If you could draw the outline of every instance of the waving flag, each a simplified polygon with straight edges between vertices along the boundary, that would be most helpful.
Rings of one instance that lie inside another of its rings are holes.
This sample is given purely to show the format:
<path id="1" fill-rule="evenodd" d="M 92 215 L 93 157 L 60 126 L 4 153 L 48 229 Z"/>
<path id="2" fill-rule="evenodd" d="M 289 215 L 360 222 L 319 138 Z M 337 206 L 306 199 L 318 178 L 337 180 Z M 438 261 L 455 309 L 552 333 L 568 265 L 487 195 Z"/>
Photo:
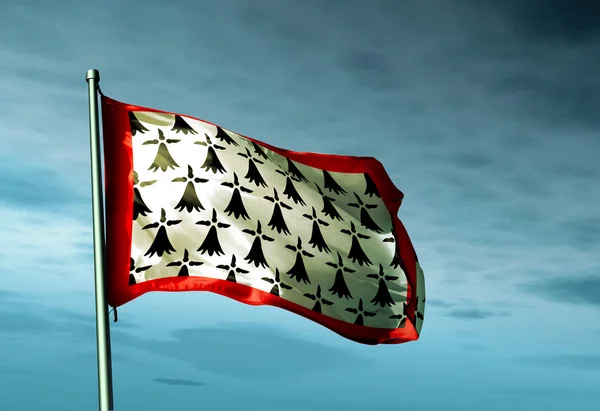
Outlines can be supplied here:
<path id="1" fill-rule="evenodd" d="M 210 291 L 250 305 L 271 305 L 285 309 L 316 322 L 349 339 L 366 344 L 400 343 L 418 339 L 421 328 L 425 296 L 423 275 L 408 235 L 396 215 L 403 195 L 392 183 L 380 162 L 371 157 L 355 157 L 293 152 L 272 146 L 195 118 L 122 103 L 102 96 L 106 197 L 107 298 L 111 306 L 118 307 L 150 291 Z"/>

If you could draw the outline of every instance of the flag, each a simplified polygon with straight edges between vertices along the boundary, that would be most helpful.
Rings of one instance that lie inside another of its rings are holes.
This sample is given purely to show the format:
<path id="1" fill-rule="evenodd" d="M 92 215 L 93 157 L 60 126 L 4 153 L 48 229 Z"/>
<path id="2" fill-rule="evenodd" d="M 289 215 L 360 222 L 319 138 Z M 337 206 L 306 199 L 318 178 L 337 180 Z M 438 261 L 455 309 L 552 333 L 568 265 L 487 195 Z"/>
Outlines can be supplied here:
<path id="1" fill-rule="evenodd" d="M 102 113 L 105 174 L 107 298 L 110 306 L 118 307 L 150 291 L 209 291 L 251 305 L 269 305 L 282 308 L 320 324 L 348 339 L 365 344 L 402 343 L 418 339 L 423 320 L 425 297 L 423 274 L 409 237 L 397 214 L 403 195 L 394 185 L 380 162 L 373 158 L 296 152 L 281 149 L 196 118 L 127 104 L 102 96 Z"/>

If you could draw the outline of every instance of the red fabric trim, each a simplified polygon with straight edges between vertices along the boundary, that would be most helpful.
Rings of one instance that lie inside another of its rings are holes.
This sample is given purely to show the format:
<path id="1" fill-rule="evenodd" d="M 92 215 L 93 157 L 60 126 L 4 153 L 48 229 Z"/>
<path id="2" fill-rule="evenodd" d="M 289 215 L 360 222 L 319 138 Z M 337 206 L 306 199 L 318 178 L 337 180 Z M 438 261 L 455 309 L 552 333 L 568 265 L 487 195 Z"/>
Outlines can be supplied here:
<path id="1" fill-rule="evenodd" d="M 133 158 L 128 111 L 159 112 L 169 114 L 180 114 L 127 104 L 102 96 L 102 109 L 105 173 L 107 298 L 110 306 L 118 307 L 150 291 L 210 291 L 250 305 L 269 305 L 282 308 L 316 322 L 349 339 L 366 344 L 395 344 L 419 339 L 414 326 L 414 311 L 416 300 L 416 256 L 411 242 L 403 225 L 396 216 L 404 194 L 395 187 L 381 163 L 376 158 L 297 152 L 278 148 L 251 138 L 242 136 L 264 147 L 302 164 L 329 171 L 347 173 L 369 173 L 393 219 L 395 233 L 399 254 L 404 263 L 408 282 L 408 293 L 407 322 L 403 329 L 381 329 L 350 324 L 324 315 L 270 294 L 245 285 L 204 277 L 174 277 L 158 279 L 137 284 L 132 286 L 128 285 L 133 219 Z M 181 115 L 211 124 L 215 124 L 191 116 Z"/>

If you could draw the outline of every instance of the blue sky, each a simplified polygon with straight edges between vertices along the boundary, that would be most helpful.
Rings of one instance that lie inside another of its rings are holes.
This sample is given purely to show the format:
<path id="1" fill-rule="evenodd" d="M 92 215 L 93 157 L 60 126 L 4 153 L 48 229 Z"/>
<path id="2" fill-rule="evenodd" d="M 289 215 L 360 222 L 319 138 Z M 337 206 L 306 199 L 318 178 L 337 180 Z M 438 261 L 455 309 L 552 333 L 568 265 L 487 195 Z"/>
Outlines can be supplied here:
<path id="1" fill-rule="evenodd" d="M 475 1 L 312 0 L 130 1 L 75 1 L 35 2 L 0 0 L 0 130 L 0 385 L 0 409 L 21 410 L 43 409 L 80 410 L 97 408 L 86 69 L 99 68 L 103 92 L 120 101 L 199 117 L 274 145 L 294 150 L 374 156 L 381 160 L 406 198 L 399 214 L 411 236 L 426 276 L 428 303 L 421 340 L 404 345 L 373 347 L 352 343 L 302 318 L 272 307 L 249 307 L 209 293 L 148 294 L 119 309 L 119 322 L 112 324 L 116 410 L 240 410 L 359 410 L 410 407 L 420 410 L 592 410 L 600 407 L 600 207 L 599 171 L 600 73 L 600 8 L 585 0 Z"/>

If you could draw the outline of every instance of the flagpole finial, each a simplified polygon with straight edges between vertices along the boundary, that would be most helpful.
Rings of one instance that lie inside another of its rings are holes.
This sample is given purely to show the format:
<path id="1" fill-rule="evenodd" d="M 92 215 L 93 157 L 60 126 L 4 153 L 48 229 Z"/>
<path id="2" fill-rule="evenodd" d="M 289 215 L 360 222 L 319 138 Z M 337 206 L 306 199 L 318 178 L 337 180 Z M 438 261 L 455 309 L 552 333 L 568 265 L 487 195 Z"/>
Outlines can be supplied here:
<path id="1" fill-rule="evenodd" d="M 92 80 L 96 80 L 96 82 L 99 82 L 100 80 L 100 75 L 98 70 L 94 69 L 89 69 L 86 74 L 86 81 Z"/>

